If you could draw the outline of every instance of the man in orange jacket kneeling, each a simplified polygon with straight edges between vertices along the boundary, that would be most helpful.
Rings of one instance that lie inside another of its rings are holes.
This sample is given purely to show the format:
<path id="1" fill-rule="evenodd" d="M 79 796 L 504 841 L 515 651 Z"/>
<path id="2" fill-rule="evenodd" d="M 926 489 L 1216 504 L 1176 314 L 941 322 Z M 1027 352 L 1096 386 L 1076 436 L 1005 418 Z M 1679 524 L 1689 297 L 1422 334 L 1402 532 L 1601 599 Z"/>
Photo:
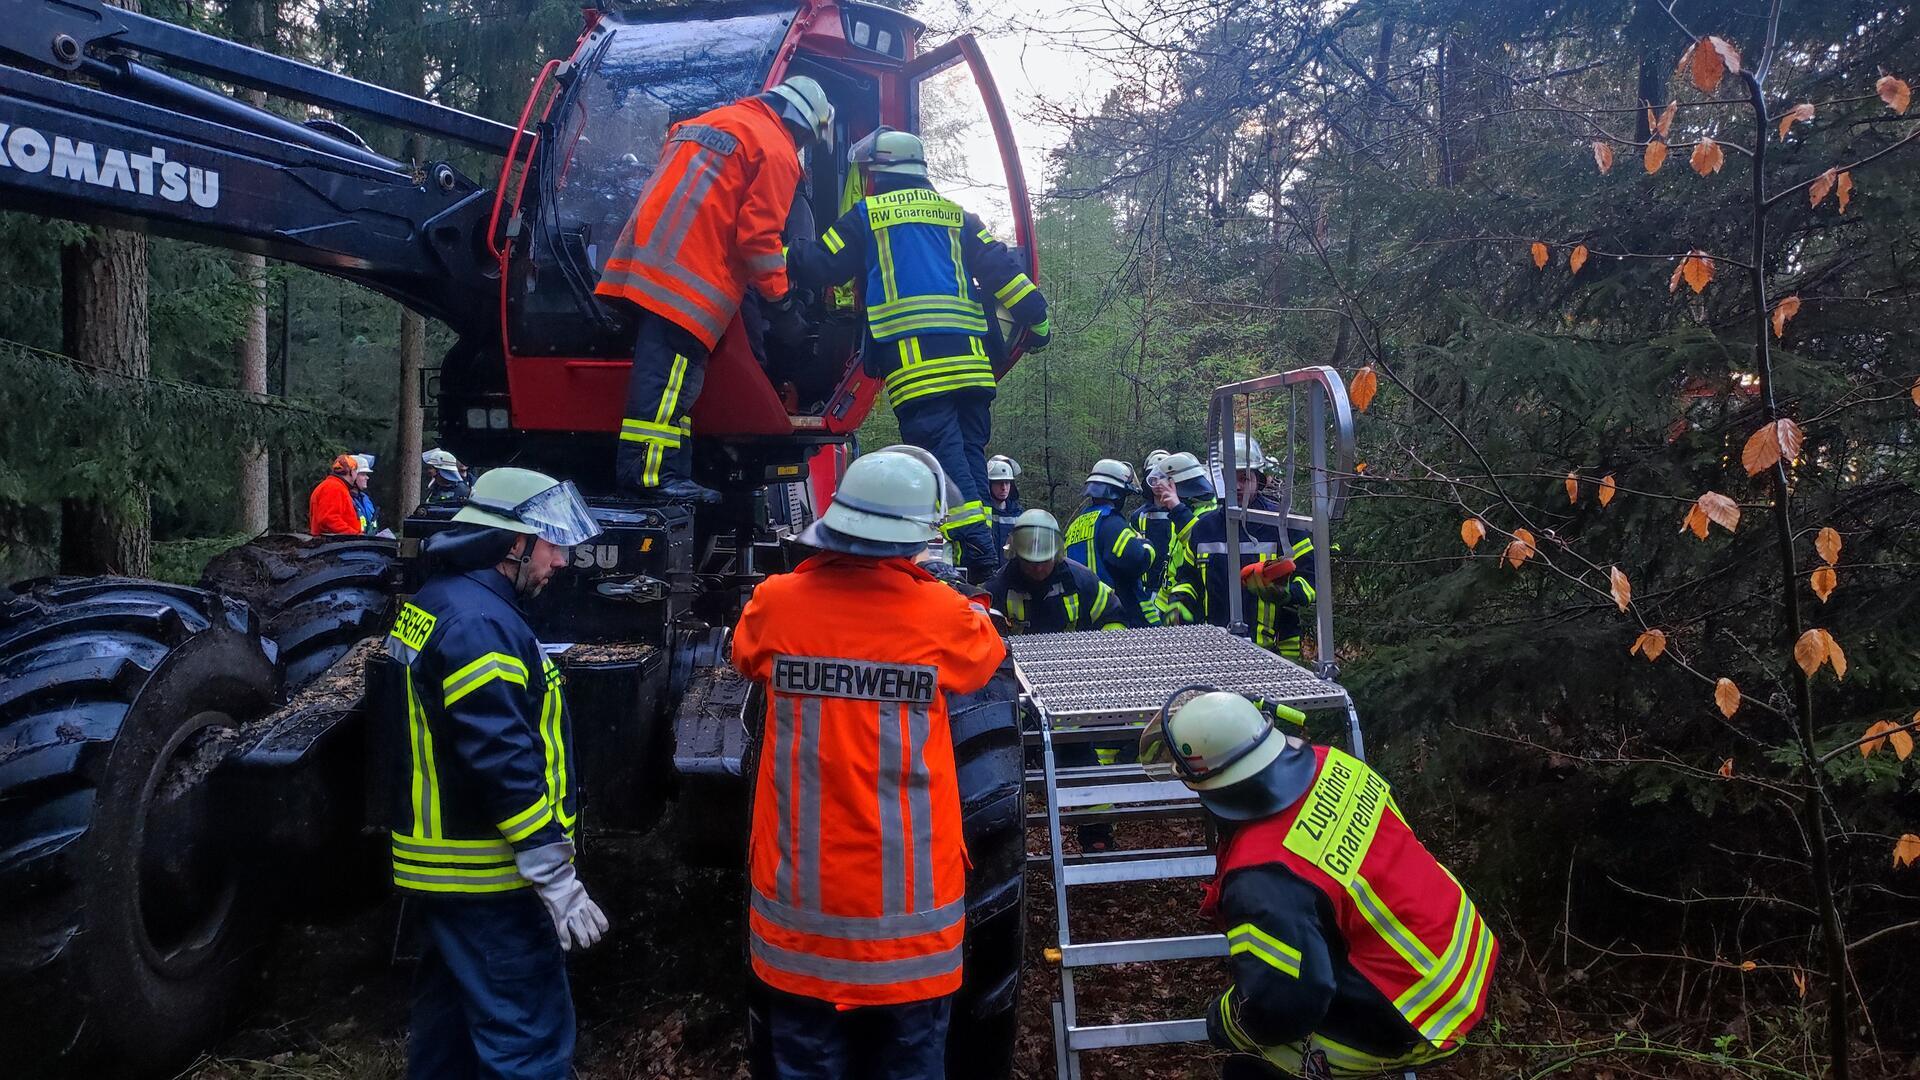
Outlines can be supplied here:
<path id="1" fill-rule="evenodd" d="M 867 454 L 851 463 L 823 517 L 800 538 L 821 553 L 758 586 L 733 632 L 733 666 L 765 687 L 767 708 L 759 758 L 750 847 L 750 948 L 753 971 L 770 992 L 760 1041 L 769 1047 L 776 1080 L 940 1080 L 953 994 L 961 987 L 967 869 L 958 780 L 946 698 L 985 687 L 1004 658 L 1005 647 L 987 612 L 914 563 L 945 517 L 944 478 L 918 448 L 898 447 Z"/>

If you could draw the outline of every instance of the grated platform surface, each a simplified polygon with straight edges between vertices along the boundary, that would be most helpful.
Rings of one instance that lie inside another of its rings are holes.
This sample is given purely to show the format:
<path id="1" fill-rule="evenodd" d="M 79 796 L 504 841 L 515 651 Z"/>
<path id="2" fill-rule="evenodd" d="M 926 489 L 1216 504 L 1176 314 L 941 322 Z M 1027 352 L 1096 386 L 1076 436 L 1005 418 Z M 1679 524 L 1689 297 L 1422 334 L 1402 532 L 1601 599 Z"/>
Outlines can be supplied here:
<path id="1" fill-rule="evenodd" d="M 1201 625 L 1017 636 L 1008 639 L 1014 661 L 1027 690 L 1051 716 L 1134 718 L 1157 711 L 1169 695 L 1186 685 L 1206 684 L 1286 703 L 1302 710 L 1343 706 L 1347 695 L 1341 687 L 1218 626 Z"/>

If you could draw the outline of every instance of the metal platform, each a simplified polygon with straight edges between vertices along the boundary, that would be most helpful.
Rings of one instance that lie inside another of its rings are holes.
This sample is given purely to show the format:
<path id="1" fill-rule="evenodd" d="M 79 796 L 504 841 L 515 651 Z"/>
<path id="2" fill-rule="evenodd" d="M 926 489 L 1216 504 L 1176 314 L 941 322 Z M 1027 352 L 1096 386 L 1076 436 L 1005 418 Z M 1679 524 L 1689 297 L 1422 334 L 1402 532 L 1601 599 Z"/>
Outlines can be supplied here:
<path id="1" fill-rule="evenodd" d="M 1287 704 L 1305 711 L 1343 706 L 1347 695 L 1341 687 L 1216 625 L 1188 625 L 1114 631 L 1087 631 L 1014 637 L 1008 642 L 1026 691 L 1059 723 L 1150 718 L 1174 691 L 1200 682 Z"/>

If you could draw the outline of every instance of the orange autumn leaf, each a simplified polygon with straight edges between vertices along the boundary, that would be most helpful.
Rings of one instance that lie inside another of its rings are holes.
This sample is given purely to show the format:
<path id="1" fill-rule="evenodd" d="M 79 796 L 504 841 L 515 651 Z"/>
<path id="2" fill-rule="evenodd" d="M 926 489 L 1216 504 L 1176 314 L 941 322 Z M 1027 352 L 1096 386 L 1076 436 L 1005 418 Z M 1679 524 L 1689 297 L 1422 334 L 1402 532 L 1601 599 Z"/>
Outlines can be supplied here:
<path id="1" fill-rule="evenodd" d="M 1910 390 L 1910 396 L 1917 408 L 1920 407 L 1920 378 L 1917 378 Z"/>
<path id="2" fill-rule="evenodd" d="M 1807 994 L 1807 979 L 1805 974 L 1797 968 L 1792 973 L 1792 978 L 1800 998 L 1804 999 Z"/>
<path id="3" fill-rule="evenodd" d="M 1681 274 L 1696 295 L 1701 293 L 1714 276 L 1713 260 L 1697 250 L 1681 262 Z"/>
<path id="4" fill-rule="evenodd" d="M 1648 143 L 1643 154 L 1643 163 L 1644 171 L 1649 174 L 1657 173 L 1665 161 L 1668 151 L 1667 144 L 1657 139 Z"/>
<path id="5" fill-rule="evenodd" d="M 1658 136 L 1663 139 L 1668 138 L 1677 110 L 1677 100 L 1670 102 L 1653 125 Z"/>
<path id="6" fill-rule="evenodd" d="M 1629 607 L 1631 600 L 1631 584 L 1626 574 L 1617 567 L 1612 567 L 1609 572 L 1610 590 L 1611 595 L 1620 611 L 1625 612 Z"/>
<path id="7" fill-rule="evenodd" d="M 1894 725 L 1889 722 L 1890 730 L 1887 737 L 1889 742 L 1892 746 L 1898 760 L 1905 761 L 1912 754 L 1914 747 L 1914 740 L 1911 728 L 1907 725 Z M 1915 719 L 1920 721 L 1920 713 L 1917 713 Z"/>
<path id="8" fill-rule="evenodd" d="M 1904 114 L 1909 107 L 1911 91 L 1908 82 L 1891 75 L 1885 75 L 1876 81 L 1876 90 L 1882 101 L 1897 114 Z"/>
<path id="9" fill-rule="evenodd" d="M 1586 245 L 1582 244 L 1575 246 L 1570 254 L 1568 263 L 1571 274 L 1577 275 L 1588 259 L 1589 251 Z"/>
<path id="10" fill-rule="evenodd" d="M 1843 547 L 1842 536 L 1830 526 L 1822 528 L 1816 537 L 1815 544 L 1816 550 L 1826 564 L 1835 565 Z"/>
<path id="11" fill-rule="evenodd" d="M 1837 574 L 1832 566 L 1821 566 L 1813 571 L 1810 577 L 1810 586 L 1821 602 L 1825 603 L 1837 586 Z"/>
<path id="12" fill-rule="evenodd" d="M 1570 504 L 1578 504 L 1579 482 L 1577 473 L 1571 471 L 1565 477 L 1564 486 L 1568 500 Z"/>
<path id="13" fill-rule="evenodd" d="M 1696 47 L 1698 42 L 1690 42 L 1679 58 L 1674 68 L 1673 77 L 1677 78 L 1689 70 Z"/>
<path id="14" fill-rule="evenodd" d="M 1893 852 L 1893 863 L 1896 868 L 1910 865 L 1920 858 L 1920 836 L 1908 833 L 1901 836 L 1896 843 Z"/>
<path id="15" fill-rule="evenodd" d="M 1836 193 L 1839 212 L 1844 214 L 1849 204 L 1854 186 L 1849 170 L 1838 174 L 1836 185 Z"/>
<path id="16" fill-rule="evenodd" d="M 1650 662 L 1657 660 L 1666 647 L 1666 635 L 1660 629 L 1648 629 L 1639 634 L 1630 648 L 1630 655 L 1642 655 Z"/>
<path id="17" fill-rule="evenodd" d="M 1784 140 L 1790 128 L 1794 123 L 1811 121 L 1816 113 L 1812 103 L 1801 103 L 1794 106 L 1782 115 L 1778 128 L 1778 134 L 1780 139 Z"/>
<path id="18" fill-rule="evenodd" d="M 1730 532 L 1735 531 L 1741 518 L 1741 511 L 1736 501 L 1730 497 L 1716 492 L 1709 491 L 1704 493 L 1696 500 L 1695 507 L 1704 515 L 1705 519 Z M 1699 530 L 1704 540 L 1704 528 Z"/>
<path id="19" fill-rule="evenodd" d="M 1753 961 L 1749 960 L 1743 962 L 1739 965 L 1742 972 L 1751 972 L 1757 969 L 1757 963 Z M 1722 775 L 1731 775 L 1729 770 Z M 1731 759 L 1727 762 L 1730 766 Z"/>
<path id="20" fill-rule="evenodd" d="M 1817 208 L 1834 186 L 1837 176 L 1837 169 L 1830 168 L 1814 179 L 1809 186 L 1809 202 L 1810 208 Z"/>
<path id="21" fill-rule="evenodd" d="M 1757 475 L 1783 461 L 1792 464 L 1799 456 L 1804 437 L 1797 423 L 1788 418 L 1782 418 L 1755 430 L 1742 449 L 1742 463 L 1749 476 Z"/>
<path id="22" fill-rule="evenodd" d="M 1348 389 L 1349 399 L 1355 410 L 1365 413 L 1375 397 L 1378 389 L 1377 377 L 1372 365 L 1365 365 L 1357 371 Z"/>
<path id="23" fill-rule="evenodd" d="M 1724 153 L 1716 142 L 1710 138 L 1704 136 L 1696 144 L 1690 158 L 1691 167 L 1702 177 L 1718 171 L 1723 167 L 1725 159 Z"/>
<path id="24" fill-rule="evenodd" d="M 1824 663 L 1833 668 L 1837 678 L 1844 678 L 1847 662 L 1841 647 L 1828 631 L 1818 628 L 1806 630 L 1794 644 L 1794 660 L 1805 674 L 1811 678 Z"/>
<path id="25" fill-rule="evenodd" d="M 1592 144 L 1593 155 L 1600 173 L 1604 175 L 1609 173 L 1614 163 L 1614 152 L 1610 143 L 1603 140 L 1595 140 Z"/>
<path id="26" fill-rule="evenodd" d="M 1617 487 L 1614 475 L 1609 474 L 1601 480 L 1598 488 L 1597 497 L 1599 504 L 1604 508 L 1610 503 L 1616 493 Z"/>
<path id="27" fill-rule="evenodd" d="M 1740 690 L 1732 680 L 1722 677 L 1717 680 L 1714 695 L 1716 704 L 1725 717 L 1731 718 L 1739 709 L 1741 700 Z"/>
<path id="28" fill-rule="evenodd" d="M 1734 774 L 1734 763 L 1732 758 L 1726 758 L 1722 763 L 1717 771 L 1718 775 L 1724 778 L 1731 778 Z"/>
<path id="29" fill-rule="evenodd" d="M 1782 298 L 1775 306 L 1771 314 L 1771 319 L 1774 332 L 1777 338 L 1783 337 L 1785 325 L 1796 316 L 1801 306 L 1801 300 L 1796 295 Z"/>
<path id="30" fill-rule="evenodd" d="M 1709 520 L 1703 509 L 1697 503 L 1690 507 L 1683 521 L 1681 531 L 1692 530 L 1699 540 L 1705 540 L 1708 534 Z"/>
<path id="31" fill-rule="evenodd" d="M 1836 678 L 1844 679 L 1848 666 L 1847 658 L 1838 642 L 1826 630 L 1820 630 L 1826 649 L 1826 659 L 1835 672 Z"/>
<path id="32" fill-rule="evenodd" d="M 1515 529 L 1514 538 L 1505 549 L 1505 558 L 1511 568 L 1517 568 L 1533 556 L 1536 552 L 1535 537 L 1530 531 L 1524 528 Z"/>
<path id="33" fill-rule="evenodd" d="M 1486 536 L 1486 530 L 1483 522 L 1477 518 L 1470 518 L 1463 521 L 1460 528 L 1460 535 L 1463 542 L 1471 550 L 1476 549 L 1478 544 Z"/>
<path id="34" fill-rule="evenodd" d="M 1543 269 L 1549 259 L 1549 247 L 1544 243 L 1535 241 L 1531 246 L 1531 256 L 1536 269 Z"/>
<path id="35" fill-rule="evenodd" d="M 1863 734 L 1859 749 L 1863 758 L 1868 758 L 1887 744 L 1887 733 L 1898 726 L 1889 721 L 1883 720 L 1871 724 Z"/>
<path id="36" fill-rule="evenodd" d="M 1701 41 L 1690 48 L 1691 57 L 1689 66 L 1691 79 L 1694 86 L 1703 93 L 1711 93 L 1718 89 L 1726 73 L 1726 66 L 1718 51 L 1711 46 L 1701 47 Z"/>
<path id="37" fill-rule="evenodd" d="M 1741 73 L 1742 65 L 1741 55 L 1733 45 L 1725 39 L 1718 36 L 1708 36 L 1705 41 L 1717 55 L 1725 68 L 1726 73 L 1737 76 Z"/>

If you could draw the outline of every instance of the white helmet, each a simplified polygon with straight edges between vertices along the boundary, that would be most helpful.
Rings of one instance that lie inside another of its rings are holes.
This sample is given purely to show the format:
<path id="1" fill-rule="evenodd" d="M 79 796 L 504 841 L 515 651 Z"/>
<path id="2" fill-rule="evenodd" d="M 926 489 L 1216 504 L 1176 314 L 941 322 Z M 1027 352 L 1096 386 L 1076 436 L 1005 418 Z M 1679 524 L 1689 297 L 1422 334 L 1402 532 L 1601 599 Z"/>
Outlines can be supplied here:
<path id="1" fill-rule="evenodd" d="M 496 468 L 485 473 L 475 484 L 464 507 L 452 519 L 457 522 L 482 525 L 515 533 L 538 536 L 557 546 L 568 547 L 585 542 L 603 531 L 571 481 L 560 481 L 539 472 L 517 468 Z"/>
<path id="2" fill-rule="evenodd" d="M 1270 464 L 1258 442 L 1243 431 L 1234 431 L 1232 441 L 1234 460 L 1236 470 L 1251 470 L 1264 472 Z"/>
<path id="3" fill-rule="evenodd" d="M 1008 553 L 1012 558 L 1031 563 L 1049 562 L 1059 557 L 1064 542 L 1058 520 L 1046 510 L 1035 509 L 1023 512 L 1015 520 L 1009 534 Z"/>
<path id="4" fill-rule="evenodd" d="M 1086 479 L 1085 494 L 1095 498 L 1110 499 L 1123 497 L 1134 486 L 1134 476 L 1132 468 L 1128 463 L 1114 459 L 1102 459 L 1096 462 Z"/>
<path id="5" fill-rule="evenodd" d="M 372 475 L 375 462 L 375 454 L 360 454 L 355 456 L 356 464 L 355 475 L 364 474 Z"/>
<path id="6" fill-rule="evenodd" d="M 437 448 L 424 452 L 421 456 L 422 464 L 448 480 L 458 480 L 460 463 L 452 453 L 443 449 Z"/>
<path id="7" fill-rule="evenodd" d="M 870 173 L 909 176 L 925 179 L 928 175 L 923 144 L 919 137 L 910 133 L 881 126 L 854 144 L 849 151 L 849 161 Z"/>
<path id="8" fill-rule="evenodd" d="M 1005 455 L 997 455 L 987 460 L 987 474 L 989 481 L 1014 481 L 1019 475 L 1021 470 L 1017 461 Z"/>
<path id="9" fill-rule="evenodd" d="M 815 548 L 877 557 L 910 556 L 938 537 L 947 506 L 941 475 L 915 455 L 891 448 L 860 456 L 846 470 L 824 515 L 802 534 L 799 541 Z"/>
<path id="10" fill-rule="evenodd" d="M 815 141 L 824 147 L 830 147 L 832 143 L 834 116 L 833 106 L 819 83 L 810 77 L 802 75 L 790 77 L 766 91 L 783 101 L 782 117 L 799 127 L 812 133 Z"/>
<path id="11" fill-rule="evenodd" d="M 1140 735 L 1139 758 L 1147 772 L 1165 776 L 1169 771 L 1198 793 L 1204 805 L 1217 816 L 1231 820 L 1251 820 L 1277 813 L 1302 795 L 1312 780 L 1315 759 L 1302 740 L 1291 738 L 1276 728 L 1268 714 L 1241 694 L 1204 687 L 1188 687 L 1176 692 Z M 1289 721 L 1304 720 L 1304 715 L 1283 706 L 1275 706 Z M 1194 691 L 1198 692 L 1168 716 L 1168 705 Z"/>
<path id="12" fill-rule="evenodd" d="M 1216 493 L 1210 472 L 1193 453 L 1175 451 L 1159 463 L 1159 467 L 1175 485 L 1177 495 L 1184 499 L 1205 498 Z"/>
<path id="13" fill-rule="evenodd" d="M 1170 452 L 1164 449 L 1154 449 L 1146 454 L 1143 463 L 1145 471 L 1151 473 L 1162 461 L 1171 456 Z"/>

